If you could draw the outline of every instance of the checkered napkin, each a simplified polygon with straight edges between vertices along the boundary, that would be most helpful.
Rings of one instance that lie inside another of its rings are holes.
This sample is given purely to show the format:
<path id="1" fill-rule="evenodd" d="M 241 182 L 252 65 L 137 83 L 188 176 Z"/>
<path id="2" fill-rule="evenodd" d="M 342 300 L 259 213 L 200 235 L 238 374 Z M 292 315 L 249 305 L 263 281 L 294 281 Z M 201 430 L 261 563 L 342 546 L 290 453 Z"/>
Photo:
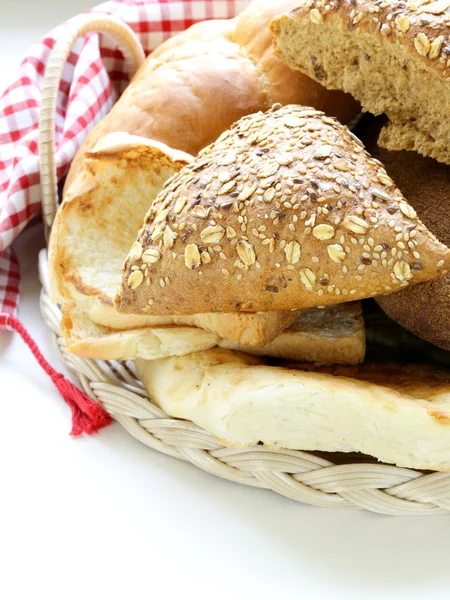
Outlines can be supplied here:
<path id="1" fill-rule="evenodd" d="M 20 275 L 19 266 L 11 244 L 28 223 L 40 211 L 40 194 L 38 144 L 39 108 L 45 67 L 56 40 L 68 25 L 63 23 L 32 47 L 20 66 L 17 79 L 6 90 L 0 100 L 0 313 L 14 314 L 18 304 Z M 59 179 L 64 176 L 77 150 L 90 128 L 108 112 L 127 83 L 123 57 L 107 37 L 89 33 L 75 43 L 64 70 L 57 105 L 56 132 L 56 161 Z M 201 20 L 217 18 L 231 18 L 244 8 L 249 0 L 111 0 L 92 9 L 95 14 L 111 14 L 127 23 L 138 35 L 146 53 L 174 34 Z"/>

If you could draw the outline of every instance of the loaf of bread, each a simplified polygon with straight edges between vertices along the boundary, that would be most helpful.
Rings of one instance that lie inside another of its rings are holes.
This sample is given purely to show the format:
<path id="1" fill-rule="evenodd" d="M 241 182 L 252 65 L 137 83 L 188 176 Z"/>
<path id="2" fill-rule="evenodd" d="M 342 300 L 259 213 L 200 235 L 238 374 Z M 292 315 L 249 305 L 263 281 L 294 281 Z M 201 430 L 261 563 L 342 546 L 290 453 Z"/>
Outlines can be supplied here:
<path id="1" fill-rule="evenodd" d="M 362 452 L 385 462 L 411 468 L 450 471 L 450 371 L 419 364 L 364 364 L 353 367 L 331 367 L 319 369 L 305 365 L 299 370 L 267 366 L 264 359 L 215 347 L 209 351 L 155 361 L 136 361 L 138 372 L 152 400 L 172 417 L 191 420 L 209 431 L 223 444 L 229 447 L 245 447 L 263 443 L 268 447 L 292 449 L 349 452 Z"/>
<path id="2" fill-rule="evenodd" d="M 160 141 L 173 148 L 195 155 L 204 147 L 213 141 L 236 120 L 245 115 L 270 108 L 274 102 L 312 105 L 347 122 L 359 111 L 358 104 L 348 95 L 338 92 L 331 92 L 302 74 L 294 72 L 273 54 L 271 33 L 268 26 L 272 18 L 296 5 L 296 0 L 254 0 L 236 19 L 208 21 L 197 24 L 163 43 L 148 58 L 108 115 L 101 120 L 88 135 L 73 161 L 66 183 L 66 190 L 81 170 L 84 154 L 92 148 L 100 138 L 110 132 L 123 131 Z"/>
<path id="3" fill-rule="evenodd" d="M 179 356 L 209 349 L 216 346 L 239 350 L 254 355 L 272 357 L 304 362 L 309 361 L 321 364 L 357 364 L 363 361 L 365 352 L 365 331 L 360 302 L 355 302 L 306 311 L 294 323 L 271 342 L 262 347 L 237 344 L 221 338 L 216 334 L 194 326 L 149 326 L 121 331 L 101 326 L 92 322 L 83 310 L 73 302 L 63 304 L 61 327 L 67 350 L 77 356 L 103 360 L 133 360 L 137 358 L 156 360 L 164 357 Z"/>
<path id="4" fill-rule="evenodd" d="M 124 133 L 113 133 L 102 138 L 91 152 L 86 155 L 82 172 L 66 192 L 52 229 L 49 248 L 49 273 L 53 300 L 62 304 L 74 300 L 92 322 L 101 326 L 124 330 L 169 325 L 184 325 L 202 328 L 234 343 L 255 346 L 263 346 L 275 338 L 298 317 L 299 311 L 276 311 L 261 313 L 205 314 L 159 317 L 155 316 L 121 315 L 114 309 L 113 298 L 120 285 L 122 265 L 150 204 L 168 178 L 193 159 L 190 155 L 172 149 L 161 143 Z M 84 327 L 78 336 L 83 336 Z"/>
<path id="5" fill-rule="evenodd" d="M 332 3 L 322 0 L 298 0 L 296 9 L 273 20 L 271 27 L 275 40 L 277 54 L 292 68 L 310 76 L 328 88 L 346 90 L 361 102 L 363 109 L 378 115 L 386 112 L 390 120 L 389 126 L 382 132 L 380 143 L 391 149 L 413 150 L 450 165 L 450 123 L 449 119 L 450 93 L 450 4 L 445 0 L 421 0 L 404 2 L 369 0 L 342 0 Z"/>
<path id="6" fill-rule="evenodd" d="M 384 163 L 387 172 L 396 182 L 425 225 L 446 245 L 450 247 L 450 167 L 412 152 L 393 152 L 377 147 L 373 140 L 375 136 L 370 132 L 371 126 L 368 124 L 360 129 L 364 134 L 363 141 L 369 146 L 371 153 Z M 391 318 L 418 336 L 446 350 L 450 350 L 450 273 L 443 277 L 406 288 L 396 293 L 377 297 L 376 301 Z"/>
<path id="7" fill-rule="evenodd" d="M 444 275 L 450 267 L 450 250 L 436 239 L 420 221 L 379 161 L 370 157 L 359 140 L 344 126 L 314 109 L 293 105 L 242 118 L 213 144 L 203 150 L 194 163 L 185 167 L 169 181 L 153 203 L 125 264 L 121 291 L 116 304 L 119 312 L 156 315 L 212 312 L 261 311 L 300 309 L 349 301 L 393 291 L 411 284 Z"/>

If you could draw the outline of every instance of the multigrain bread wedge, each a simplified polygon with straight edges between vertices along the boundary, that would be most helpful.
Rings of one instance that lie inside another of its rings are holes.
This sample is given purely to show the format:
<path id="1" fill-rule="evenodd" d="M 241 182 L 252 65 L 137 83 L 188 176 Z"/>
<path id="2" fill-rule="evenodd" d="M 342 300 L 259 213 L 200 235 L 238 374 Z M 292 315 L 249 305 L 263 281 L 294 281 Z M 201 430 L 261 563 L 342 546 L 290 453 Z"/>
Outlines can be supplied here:
<path id="1" fill-rule="evenodd" d="M 217 335 L 196 327 L 180 326 L 151 326 L 120 331 L 94 324 L 84 311 L 80 310 L 74 303 L 63 304 L 61 327 L 68 351 L 81 357 L 105 360 L 126 360 L 139 358 L 154 360 L 170 356 L 179 356 L 208 349 L 217 346 L 236 349 L 251 354 L 301 361 L 311 361 L 322 364 L 356 364 L 363 361 L 365 350 L 365 332 L 360 303 L 356 302 L 319 309 L 310 309 L 273 341 L 261 348 L 242 344 L 238 345 L 221 338 Z"/>
<path id="2" fill-rule="evenodd" d="M 369 364 L 353 367 L 335 367 L 319 369 L 305 365 L 302 371 L 268 366 L 263 359 L 232 351 L 216 348 L 208 351 L 157 361 L 136 361 L 138 372 L 152 400 L 171 416 L 190 420 L 208 430 L 223 444 L 229 447 L 247 447 L 261 443 L 274 448 L 351 452 L 355 451 L 373 456 L 382 461 L 404 467 L 450 472 L 450 371 L 425 365 Z"/>
<path id="3" fill-rule="evenodd" d="M 386 112 L 391 123 L 381 134 L 380 143 L 391 149 L 414 150 L 450 165 L 450 43 L 450 3 L 446 0 L 410 0 L 406 2 L 369 0 L 342 0 L 332 3 L 322 0 L 299 0 L 297 8 L 275 19 L 270 26 L 275 38 L 276 52 L 288 66 L 308 75 L 329 89 L 339 89 L 350 93 L 361 102 L 363 109 L 378 115 Z"/>
<path id="4" fill-rule="evenodd" d="M 121 315 L 113 307 L 113 297 L 120 285 L 122 265 L 149 206 L 166 180 L 194 158 L 189 155 L 173 150 L 163 144 L 124 133 L 115 133 L 102 138 L 92 152 L 86 155 L 83 171 L 66 193 L 52 229 L 49 254 L 49 270 L 53 301 L 63 303 L 75 300 L 79 308 L 86 311 L 90 320 L 102 326 L 125 330 L 142 327 L 179 324 L 203 328 L 235 343 L 262 346 L 276 337 L 297 318 L 301 311 L 282 311 L 257 314 L 244 313 L 229 315 L 202 314 L 188 316 L 147 316 Z"/>
<path id="5" fill-rule="evenodd" d="M 312 105 L 347 122 L 359 111 L 359 106 L 349 95 L 329 90 L 304 75 L 293 71 L 274 55 L 272 48 L 272 37 L 268 25 L 274 17 L 294 7 L 297 0 L 254 0 L 237 18 L 201 22 L 164 42 L 149 56 L 110 112 L 89 133 L 73 161 L 65 186 L 66 191 L 81 170 L 85 152 L 90 151 L 100 138 L 110 132 L 124 131 L 160 141 L 172 147 L 195 155 L 204 147 L 213 141 L 235 121 L 245 115 L 270 108 L 274 102 Z"/>
<path id="6" fill-rule="evenodd" d="M 380 162 L 370 157 L 359 140 L 344 126 L 314 109 L 293 105 L 242 118 L 213 144 L 202 151 L 195 162 L 182 169 L 164 188 L 153 203 L 125 264 L 121 291 L 116 300 L 118 312 L 156 315 L 210 312 L 261 311 L 299 309 L 338 303 L 394 291 L 407 285 L 444 275 L 450 267 L 450 250 L 436 239 L 419 220 Z"/>
<path id="7" fill-rule="evenodd" d="M 393 152 L 377 147 L 373 140 L 375 136 L 370 132 L 370 126 L 361 129 L 363 141 L 368 144 L 372 153 L 383 162 L 388 173 L 396 182 L 425 225 L 445 244 L 450 245 L 450 166 L 439 163 L 432 159 L 423 157 L 413 152 Z M 441 278 L 413 286 L 392 294 L 377 297 L 376 301 L 391 318 L 418 336 L 446 350 L 450 350 L 450 273 Z"/>

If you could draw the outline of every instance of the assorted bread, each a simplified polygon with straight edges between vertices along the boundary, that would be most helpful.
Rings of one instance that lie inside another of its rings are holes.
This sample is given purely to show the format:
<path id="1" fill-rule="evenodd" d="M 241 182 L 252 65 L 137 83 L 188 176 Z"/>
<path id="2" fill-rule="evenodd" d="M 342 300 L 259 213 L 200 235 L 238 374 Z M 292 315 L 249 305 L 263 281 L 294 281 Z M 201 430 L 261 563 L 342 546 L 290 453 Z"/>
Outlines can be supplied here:
<path id="1" fill-rule="evenodd" d="M 52 298 L 62 306 L 62 330 L 68 350 L 79 356 L 102 360 L 134 360 L 149 397 L 172 417 L 191 420 L 211 432 L 226 447 L 244 447 L 261 443 L 274 448 L 366 453 L 385 462 L 418 469 L 450 471 L 450 370 L 429 364 L 387 361 L 373 350 L 373 337 L 388 337 L 388 345 L 400 349 L 400 329 L 372 326 L 367 361 L 365 328 L 360 299 L 373 297 L 386 313 L 409 330 L 441 348 L 450 350 L 450 276 L 448 167 L 412 153 L 383 150 L 373 140 L 390 148 L 408 148 L 448 163 L 447 6 L 448 2 L 382 3 L 372 0 L 344 0 L 333 4 L 312 0 L 254 0 L 237 19 L 200 23 L 168 41 L 151 54 L 112 110 L 89 134 L 72 165 L 50 241 L 49 262 Z M 358 99 L 366 111 L 386 113 L 390 121 L 380 134 L 361 120 L 356 135 L 343 125 L 358 113 Z"/>
<path id="2" fill-rule="evenodd" d="M 377 115 L 385 113 L 391 121 L 381 134 L 379 143 L 392 150 L 413 150 L 450 165 L 450 127 L 448 118 L 450 101 L 450 4 L 445 0 L 418 0 L 381 2 L 377 0 L 342 0 L 332 3 L 322 0 L 298 0 L 296 8 L 274 20 L 271 25 L 277 53 L 288 66 L 309 76 L 329 89 L 338 89 L 348 92 L 361 102 L 363 109 Z"/>
<path id="3" fill-rule="evenodd" d="M 49 247 L 49 266 L 51 274 L 51 291 L 53 300 L 62 303 L 74 301 L 96 325 L 122 330 L 156 326 L 179 325 L 199 327 L 237 344 L 263 346 L 275 338 L 298 317 L 300 311 L 284 311 L 260 313 L 173 315 L 163 317 L 122 315 L 114 309 L 113 298 L 120 285 L 122 265 L 148 208 L 167 179 L 194 158 L 172 149 L 163 144 L 124 133 L 116 133 L 103 137 L 91 152 L 86 154 L 82 171 L 66 192 L 53 226 Z"/>
<path id="4" fill-rule="evenodd" d="M 137 358 L 152 360 L 173 356 L 179 356 L 209 349 L 216 346 L 236 350 L 258 356 L 273 357 L 303 362 L 310 361 L 319 364 L 357 364 L 363 361 L 365 353 L 365 331 L 360 302 L 355 302 L 318 309 L 311 309 L 302 314 L 295 322 L 272 341 L 261 347 L 235 343 L 201 327 L 168 325 L 119 330 L 98 325 L 91 321 L 84 311 L 74 303 L 63 304 L 61 327 L 68 351 L 78 356 L 103 360 L 133 360 Z"/>
<path id="5" fill-rule="evenodd" d="M 232 19 L 201 22 L 161 44 L 147 59 L 111 110 L 88 134 L 74 160 L 65 184 L 66 191 L 82 168 L 83 156 L 103 137 L 110 132 L 123 131 L 160 141 L 173 148 L 195 155 L 242 116 L 269 108 L 276 102 L 312 105 L 339 118 L 344 123 L 353 118 L 359 110 L 358 103 L 342 92 L 330 92 L 308 77 L 293 71 L 276 57 L 272 49 L 272 36 L 268 28 L 272 18 L 296 6 L 296 0 L 253 0 L 237 18 Z"/>
<path id="6" fill-rule="evenodd" d="M 359 140 L 344 125 L 318 111 L 295 104 L 242 118 L 215 142 L 200 152 L 197 158 L 169 180 L 153 203 L 126 261 L 121 291 L 116 301 L 118 312 L 159 315 L 210 312 L 262 311 L 300 309 L 343 302 L 395 291 L 410 284 L 431 279 L 447 273 L 450 267 L 450 251 L 421 222 L 380 162 L 370 157 Z"/>

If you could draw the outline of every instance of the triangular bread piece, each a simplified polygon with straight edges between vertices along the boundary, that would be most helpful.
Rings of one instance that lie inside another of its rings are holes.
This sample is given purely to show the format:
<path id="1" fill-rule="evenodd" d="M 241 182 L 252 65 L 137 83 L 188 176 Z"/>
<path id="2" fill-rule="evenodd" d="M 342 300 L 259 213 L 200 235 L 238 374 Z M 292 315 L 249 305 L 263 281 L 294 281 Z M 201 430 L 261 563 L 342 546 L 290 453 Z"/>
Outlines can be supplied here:
<path id="1" fill-rule="evenodd" d="M 150 209 L 137 239 L 126 261 L 121 291 L 115 303 L 120 312 L 157 315 L 208 312 L 258 311 L 300 309 L 343 302 L 391 292 L 410 284 L 442 276 L 450 266 L 450 251 L 429 232 L 387 174 L 380 162 L 370 157 L 359 140 L 345 126 L 313 109 L 292 105 L 243 118 L 213 144 L 203 150 L 195 162 L 182 169 L 164 188 Z"/>
<path id="2" fill-rule="evenodd" d="M 86 154 L 83 171 L 69 188 L 57 215 L 50 240 L 49 267 L 52 297 L 55 302 L 65 302 L 74 299 L 79 307 L 87 311 L 91 320 L 100 325 L 121 329 L 177 324 L 199 326 L 235 343 L 262 346 L 273 339 L 295 320 L 300 313 L 287 311 L 256 314 L 215 315 L 211 314 L 194 315 L 188 318 L 121 315 L 113 307 L 113 297 L 121 283 L 121 267 L 149 206 L 166 181 L 194 158 L 182 152 L 175 151 L 161 143 L 120 132 L 103 137 L 91 152 Z"/>
<path id="3" fill-rule="evenodd" d="M 203 427 L 227 447 L 248 447 L 261 443 L 276 448 L 341 452 L 361 452 L 385 462 L 411 468 L 450 471 L 450 370 L 440 369 L 428 365 L 383 363 L 344 367 L 317 368 L 305 365 L 299 370 L 267 366 L 264 359 L 224 349 L 215 348 L 209 351 L 155 361 L 136 360 L 138 372 L 152 400 L 170 416 L 190 420 Z"/>
<path id="4" fill-rule="evenodd" d="M 322 364 L 358 364 L 364 359 L 365 347 L 365 333 L 360 302 L 354 302 L 318 309 L 309 309 L 293 324 L 270 343 L 261 348 L 240 344 L 235 344 L 203 329 L 185 326 L 157 326 L 129 329 L 122 331 L 98 325 L 91 321 L 85 311 L 81 310 L 73 303 L 63 304 L 61 326 L 67 349 L 77 356 L 105 360 L 126 360 L 139 358 L 154 360 L 170 356 L 179 356 L 208 349 L 217 346 L 235 349 L 251 354 L 300 361 L 310 361 Z"/>
<path id="5" fill-rule="evenodd" d="M 450 165 L 449 139 L 450 135 L 449 119 L 450 88 L 448 76 L 449 0 L 416 0 L 379 2 L 379 0 L 341 0 L 333 4 L 318 0 L 311 1 L 299 0 L 296 8 L 272 20 L 270 28 L 274 36 L 274 51 L 289 67 L 306 75 L 330 89 L 346 91 L 361 102 L 363 109 L 376 115 L 386 114 L 392 123 L 382 133 L 379 143 L 393 149 L 414 150 Z"/>

